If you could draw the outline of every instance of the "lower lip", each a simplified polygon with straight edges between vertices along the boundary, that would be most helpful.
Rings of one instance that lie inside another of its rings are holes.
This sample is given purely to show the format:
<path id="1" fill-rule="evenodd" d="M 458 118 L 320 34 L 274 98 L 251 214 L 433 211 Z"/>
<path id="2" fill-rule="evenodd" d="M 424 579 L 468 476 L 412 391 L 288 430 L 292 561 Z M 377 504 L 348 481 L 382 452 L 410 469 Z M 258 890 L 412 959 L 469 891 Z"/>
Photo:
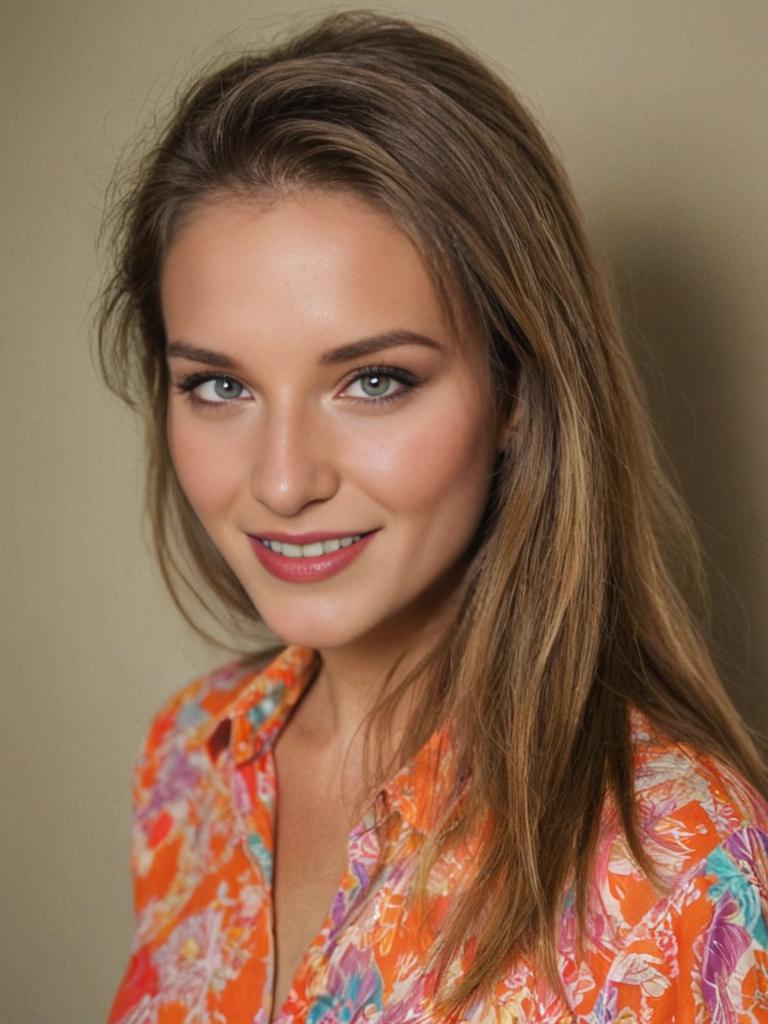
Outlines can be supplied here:
<path id="1" fill-rule="evenodd" d="M 315 557 L 303 557 L 293 558 L 287 557 L 268 548 L 260 541 L 253 537 L 248 537 L 259 561 L 273 576 L 288 582 L 312 582 L 325 579 L 339 572 L 356 559 L 372 539 L 377 531 L 373 531 L 349 546 Z"/>

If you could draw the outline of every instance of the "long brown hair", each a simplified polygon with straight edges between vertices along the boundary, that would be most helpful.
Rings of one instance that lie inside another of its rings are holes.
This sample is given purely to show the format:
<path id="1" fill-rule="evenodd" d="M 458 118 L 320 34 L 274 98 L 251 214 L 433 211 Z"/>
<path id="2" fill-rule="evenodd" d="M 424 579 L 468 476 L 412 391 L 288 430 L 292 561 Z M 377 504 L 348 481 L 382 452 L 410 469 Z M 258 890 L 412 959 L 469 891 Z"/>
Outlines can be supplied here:
<path id="1" fill-rule="evenodd" d="M 720 682 L 702 634 L 676 581 L 687 564 L 703 595 L 701 564 L 687 514 L 660 468 L 635 373 L 628 359 L 605 274 L 597 264 L 566 178 L 530 115 L 505 83 L 447 33 L 363 10 L 331 15 L 261 53 L 245 55 L 198 79 L 180 98 L 175 113 L 112 213 L 115 271 L 103 294 L 98 323 L 101 362 L 107 381 L 125 400 L 146 410 L 149 430 L 148 498 L 159 560 L 169 586 L 187 615 L 189 594 L 247 628 L 259 619 L 244 590 L 201 528 L 174 475 L 165 436 L 168 383 L 158 281 L 162 259 L 181 221 L 201 202 L 218 194 L 273 196 L 304 188 L 352 191 L 391 217 L 418 246 L 453 323 L 465 314 L 481 325 L 499 414 L 517 405 L 524 415 L 494 478 L 486 514 L 473 544 L 452 628 L 379 707 L 380 716 L 419 679 L 414 713 L 396 757 L 404 762 L 443 721 L 456 722 L 458 761 L 470 789 L 426 844 L 422 877 L 447 843 L 489 821 L 473 886 L 459 899 L 434 954 L 442 969 L 470 934 L 477 936 L 470 970 L 444 997 L 446 1013 L 491 984 L 512 957 L 536 953 L 551 980 L 556 981 L 555 941 L 564 887 L 573 879 L 582 922 L 602 803 L 609 792 L 615 800 L 631 850 L 652 879 L 659 880 L 640 840 L 634 798 L 630 709 L 639 707 L 666 736 L 721 758 L 767 793 L 766 768 Z"/>

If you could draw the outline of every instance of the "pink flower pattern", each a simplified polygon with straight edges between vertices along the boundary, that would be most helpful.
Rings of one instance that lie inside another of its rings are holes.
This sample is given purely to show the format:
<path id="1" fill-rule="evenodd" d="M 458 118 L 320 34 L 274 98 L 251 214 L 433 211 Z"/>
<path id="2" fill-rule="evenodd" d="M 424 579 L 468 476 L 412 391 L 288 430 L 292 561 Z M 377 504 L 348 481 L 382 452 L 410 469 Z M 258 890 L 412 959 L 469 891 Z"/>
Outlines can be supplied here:
<path id="1" fill-rule="evenodd" d="M 271 892 L 277 791 L 272 745 L 313 671 L 316 653 L 308 647 L 288 646 L 261 672 L 232 663 L 186 686 L 156 714 L 138 756 L 133 777 L 134 820 L 131 860 L 137 921 L 130 961 L 113 1003 L 109 1024 L 430 1024 L 436 1020 L 427 955 L 452 902 L 471 880 L 478 836 L 443 856 L 431 876 L 427 905 L 411 904 L 407 899 L 417 856 L 429 828 L 429 791 L 451 775 L 451 750 L 447 730 L 439 730 L 416 756 L 385 785 L 374 806 L 348 837 L 349 864 L 321 929 L 308 948 L 284 1005 L 272 1008 L 274 947 Z M 635 862 L 619 828 L 611 799 L 606 800 L 591 886 L 585 947 L 578 954 L 572 893 L 565 893 L 558 943 L 560 972 L 567 998 L 552 990 L 527 958 L 521 958 L 466 1012 L 465 1024 L 565 1024 L 572 1021 L 587 1024 L 768 1024 L 768 805 L 746 781 L 714 758 L 666 740 L 636 708 L 632 713 L 637 795 L 644 843 L 670 883 L 670 892 L 662 899 Z M 450 967 L 455 978 L 467 967 L 469 953 L 461 953 Z"/>

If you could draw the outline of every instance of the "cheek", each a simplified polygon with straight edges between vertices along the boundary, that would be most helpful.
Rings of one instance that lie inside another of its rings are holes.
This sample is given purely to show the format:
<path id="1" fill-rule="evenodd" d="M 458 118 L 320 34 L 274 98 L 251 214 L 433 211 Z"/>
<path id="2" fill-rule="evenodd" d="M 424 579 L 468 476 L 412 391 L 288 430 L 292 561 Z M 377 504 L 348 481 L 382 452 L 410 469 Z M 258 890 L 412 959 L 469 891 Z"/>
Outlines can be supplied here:
<path id="1" fill-rule="evenodd" d="M 448 523 L 455 533 L 472 532 L 482 512 L 489 488 L 494 449 L 487 420 L 482 409 L 451 402 L 440 416 L 426 414 L 420 422 L 411 422 L 408 430 L 395 432 L 377 451 L 369 463 L 371 468 L 371 490 L 375 489 L 381 503 L 394 514 L 413 518 L 415 525 L 431 528 Z"/>
<path id="2" fill-rule="evenodd" d="M 180 486 L 200 519 L 205 522 L 218 510 L 226 507 L 235 494 L 238 482 L 245 470 L 240 464 L 237 448 L 231 445 L 223 445 L 217 431 L 212 429 L 210 424 L 201 423 L 186 415 L 181 410 L 172 409 L 168 412 L 167 435 L 170 454 Z"/>

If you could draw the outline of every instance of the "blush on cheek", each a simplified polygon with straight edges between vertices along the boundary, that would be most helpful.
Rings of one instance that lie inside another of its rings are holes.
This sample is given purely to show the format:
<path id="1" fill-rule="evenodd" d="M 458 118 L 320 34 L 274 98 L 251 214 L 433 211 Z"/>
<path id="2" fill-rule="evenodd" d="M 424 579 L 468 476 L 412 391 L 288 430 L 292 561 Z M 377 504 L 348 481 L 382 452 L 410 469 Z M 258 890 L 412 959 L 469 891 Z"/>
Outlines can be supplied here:
<path id="1" fill-rule="evenodd" d="M 489 439 L 485 425 L 468 415 L 468 411 L 461 408 L 456 416 L 429 420 L 421 425 L 416 425 L 403 436 L 399 436 L 376 453 L 376 461 L 382 480 L 386 480 L 391 504 L 396 493 L 397 503 L 403 510 L 436 509 L 444 501 L 453 501 L 459 492 L 464 493 L 464 500 L 470 499 L 476 490 L 483 490 L 489 461 Z"/>
<path id="2" fill-rule="evenodd" d="M 373 465 L 369 462 L 368 490 L 392 513 L 394 526 L 400 526 L 404 543 L 398 547 L 398 559 L 402 561 L 396 574 L 401 586 L 407 580 L 406 589 L 420 590 L 430 585 L 454 565 L 467 549 L 475 532 L 488 498 L 494 446 L 489 426 L 482 419 L 482 408 L 470 409 L 458 402 L 446 402 L 443 415 L 436 416 L 434 408 L 419 422 L 411 422 L 407 431 L 393 433 L 375 452 Z"/>
<path id="3" fill-rule="evenodd" d="M 235 482 L 235 468 L 227 458 L 222 456 L 221 445 L 212 443 L 205 431 L 196 431 L 193 425 L 187 425 L 170 419 L 168 429 L 168 445 L 175 471 L 180 485 L 190 503 L 200 517 L 226 503 Z"/>
<path id="4" fill-rule="evenodd" d="M 426 579 L 434 580 L 452 568 L 466 552 L 476 531 L 486 505 L 490 487 L 490 477 L 480 452 L 470 461 L 462 459 L 450 465 L 444 464 L 441 479 L 433 479 L 434 489 L 428 494 L 422 494 L 424 501 L 422 507 L 413 511 L 413 521 L 421 524 L 409 563 L 410 570 Z"/>

